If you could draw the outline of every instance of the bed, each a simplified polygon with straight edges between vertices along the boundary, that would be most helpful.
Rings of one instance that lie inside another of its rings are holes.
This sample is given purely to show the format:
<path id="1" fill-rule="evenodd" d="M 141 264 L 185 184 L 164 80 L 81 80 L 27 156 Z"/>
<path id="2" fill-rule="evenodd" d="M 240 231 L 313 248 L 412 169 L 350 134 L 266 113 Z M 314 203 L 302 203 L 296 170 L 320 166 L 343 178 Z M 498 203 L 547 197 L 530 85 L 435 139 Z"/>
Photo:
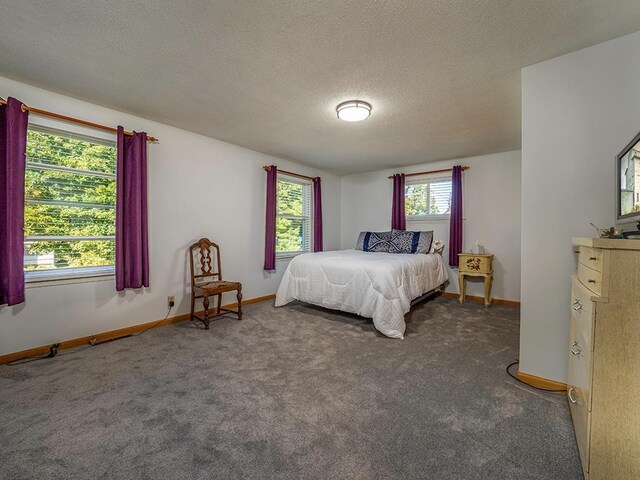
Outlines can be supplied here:
<path id="1" fill-rule="evenodd" d="M 285 272 L 276 295 L 276 308 L 297 300 L 328 308 L 357 314 L 372 319 L 376 329 L 387 337 L 403 339 L 405 330 L 404 315 L 410 310 L 412 301 L 439 287 L 449 279 L 442 256 L 438 253 L 422 254 L 404 254 L 362 251 L 358 250 L 334 251 L 302 254 L 292 259 Z"/>

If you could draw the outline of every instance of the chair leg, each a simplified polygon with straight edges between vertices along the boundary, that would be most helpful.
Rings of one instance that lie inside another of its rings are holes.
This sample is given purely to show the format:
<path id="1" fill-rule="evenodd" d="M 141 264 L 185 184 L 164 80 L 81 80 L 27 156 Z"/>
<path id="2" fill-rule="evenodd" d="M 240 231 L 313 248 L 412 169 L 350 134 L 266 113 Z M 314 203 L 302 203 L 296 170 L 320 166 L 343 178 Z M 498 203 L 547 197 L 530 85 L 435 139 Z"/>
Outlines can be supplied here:
<path id="1" fill-rule="evenodd" d="M 190 317 L 190 321 L 193 321 L 194 319 L 195 307 L 195 294 L 192 288 L 191 299 Z"/>
<path id="2" fill-rule="evenodd" d="M 237 298 L 238 310 L 237 312 L 239 321 L 240 320 L 242 320 L 243 313 L 242 312 L 242 297 L 241 289 L 239 289 L 237 294 L 236 296 Z"/>
<path id="3" fill-rule="evenodd" d="M 219 315 L 221 312 L 221 306 L 222 298 L 222 294 L 218 294 L 217 297 L 217 314 Z"/>
<path id="4" fill-rule="evenodd" d="M 208 330 L 210 321 L 208 317 L 209 313 L 208 310 L 210 302 L 209 301 L 208 295 L 205 294 L 204 297 L 203 301 L 204 313 L 204 319 L 203 321 L 205 326 L 205 330 Z"/>

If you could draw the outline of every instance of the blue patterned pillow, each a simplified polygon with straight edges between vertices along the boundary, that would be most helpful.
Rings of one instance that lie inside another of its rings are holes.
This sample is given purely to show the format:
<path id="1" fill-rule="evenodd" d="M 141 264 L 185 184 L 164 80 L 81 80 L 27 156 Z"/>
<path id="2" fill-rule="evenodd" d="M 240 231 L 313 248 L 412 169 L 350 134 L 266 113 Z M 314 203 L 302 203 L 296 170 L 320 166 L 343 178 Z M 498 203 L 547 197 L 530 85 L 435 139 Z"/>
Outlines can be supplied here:
<path id="1" fill-rule="evenodd" d="M 391 230 L 386 232 L 360 232 L 355 249 L 367 252 L 389 252 L 391 237 L 392 239 L 392 234 Z"/>
<path id="2" fill-rule="evenodd" d="M 389 253 L 421 253 L 428 254 L 430 251 L 433 239 L 433 231 L 411 231 L 395 230 L 392 231 L 392 237 L 389 246 Z"/>

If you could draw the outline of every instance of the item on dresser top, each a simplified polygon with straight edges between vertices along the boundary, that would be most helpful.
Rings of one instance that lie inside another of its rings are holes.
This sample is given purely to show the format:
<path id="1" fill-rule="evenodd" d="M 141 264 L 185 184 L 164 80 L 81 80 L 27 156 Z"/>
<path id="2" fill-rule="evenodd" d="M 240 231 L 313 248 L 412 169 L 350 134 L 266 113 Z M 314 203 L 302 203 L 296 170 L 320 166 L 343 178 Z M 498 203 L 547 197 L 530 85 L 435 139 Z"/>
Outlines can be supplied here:
<path id="1" fill-rule="evenodd" d="M 640 478 L 640 353 L 640 256 L 640 240 L 600 238 L 573 238 L 573 245 L 579 247 L 577 273 L 571 277 L 571 294 L 569 310 L 570 330 L 567 348 L 568 362 L 567 394 L 579 452 L 585 476 L 588 480 L 623 480 Z"/>
<path id="2" fill-rule="evenodd" d="M 493 277 L 492 263 L 493 259 L 493 254 L 483 254 L 461 253 L 458 254 L 459 262 L 459 274 L 458 272 L 460 294 L 459 299 L 460 304 L 464 302 L 466 293 L 466 276 L 484 277 L 484 303 L 487 308 L 491 302 L 491 292 Z"/>
<path id="3" fill-rule="evenodd" d="M 431 248 L 433 241 L 433 231 L 416 231 L 398 230 L 394 229 L 392 232 L 392 238 L 390 244 L 389 253 L 417 253 L 426 254 L 430 253 Z"/>
<path id="4" fill-rule="evenodd" d="M 622 237 L 626 239 L 640 239 L 640 222 L 638 222 L 636 226 L 636 231 L 624 232 L 622 233 Z"/>
<path id="5" fill-rule="evenodd" d="M 624 148 L 616 157 L 616 170 L 617 174 L 616 183 L 616 220 L 615 225 L 622 230 L 631 227 L 640 221 L 640 133 L 638 133 Z"/>
<path id="6" fill-rule="evenodd" d="M 590 225 L 595 229 L 598 234 L 600 238 L 610 238 L 615 237 L 620 235 L 621 234 L 617 231 L 616 231 L 614 227 L 610 227 L 607 229 L 603 229 L 598 227 L 591 222 L 590 221 Z"/>
<path id="7" fill-rule="evenodd" d="M 364 231 L 360 233 L 356 243 L 355 249 L 367 252 L 389 252 L 391 237 L 392 239 L 392 231 L 376 232 L 372 232 Z"/>

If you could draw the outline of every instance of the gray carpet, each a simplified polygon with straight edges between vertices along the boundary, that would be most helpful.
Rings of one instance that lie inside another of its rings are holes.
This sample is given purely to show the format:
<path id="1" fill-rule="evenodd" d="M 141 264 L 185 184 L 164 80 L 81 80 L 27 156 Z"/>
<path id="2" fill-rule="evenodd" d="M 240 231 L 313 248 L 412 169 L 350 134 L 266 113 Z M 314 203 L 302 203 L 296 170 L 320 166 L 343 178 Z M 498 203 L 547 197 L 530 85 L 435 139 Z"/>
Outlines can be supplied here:
<path id="1" fill-rule="evenodd" d="M 509 378 L 503 369 L 518 353 L 518 310 L 498 304 L 487 309 L 472 301 L 461 306 L 454 300 L 440 297 L 418 305 L 407 317 L 408 329 L 405 341 L 382 338 L 367 319 L 297 303 L 276 310 L 269 301 L 247 307 L 242 323 L 230 317 L 215 321 L 208 333 L 187 322 L 148 331 L 140 337 L 124 339 L 53 359 L 12 367 L 0 365 L 0 478 L 5 479 L 366 479 L 582 479 L 567 403 L 562 395 L 535 391 Z"/>

